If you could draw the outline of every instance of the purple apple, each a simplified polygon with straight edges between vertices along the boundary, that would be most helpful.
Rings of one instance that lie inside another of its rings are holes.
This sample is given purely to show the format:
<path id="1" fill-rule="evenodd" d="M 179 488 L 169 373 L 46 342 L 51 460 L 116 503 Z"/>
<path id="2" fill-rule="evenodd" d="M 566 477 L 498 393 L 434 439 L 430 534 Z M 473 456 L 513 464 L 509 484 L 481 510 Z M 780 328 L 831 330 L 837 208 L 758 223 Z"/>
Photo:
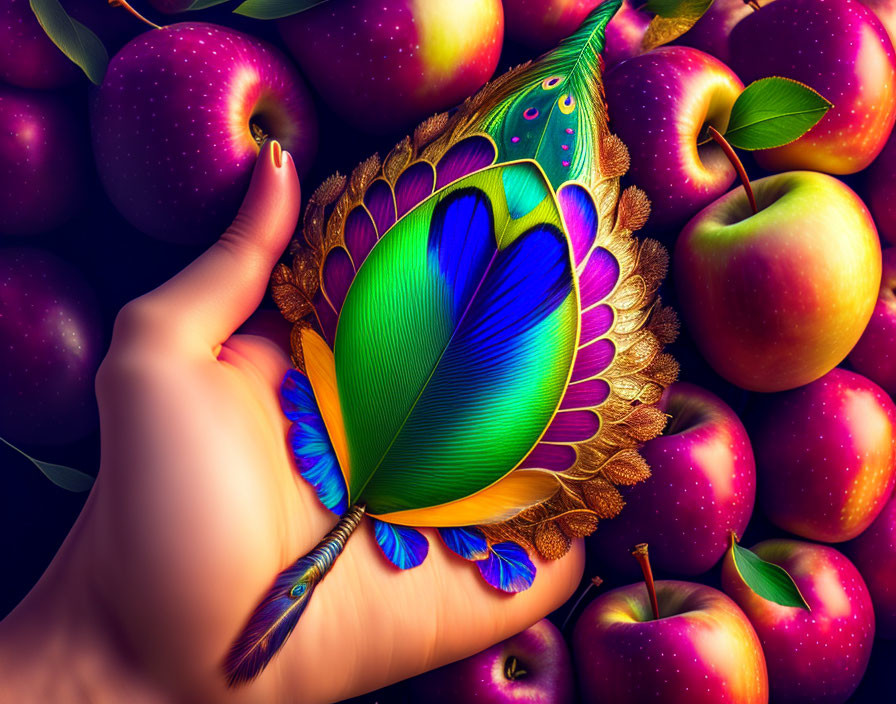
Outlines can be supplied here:
<path id="1" fill-rule="evenodd" d="M 652 202 L 650 224 L 665 225 L 682 222 L 726 192 L 736 177 L 735 171 L 719 146 L 713 141 L 698 145 L 708 124 L 723 132 L 727 126 L 731 108 L 744 86 L 731 70 L 712 56 L 689 47 L 663 47 L 620 63 L 606 73 L 606 92 L 611 128 L 627 146 L 631 157 L 630 180 L 645 191 Z"/>
<path id="2" fill-rule="evenodd" d="M 60 225 L 75 213 L 84 196 L 84 184 L 88 170 L 89 158 L 85 144 L 87 136 L 78 130 L 79 122 L 63 100 L 54 96 L 0 85 L 0 175 L 3 185 L 0 191 L 0 235 L 25 235 L 47 231 Z"/>
<path id="3" fill-rule="evenodd" d="M 654 618 L 645 584 L 639 583 L 613 590 L 595 599 L 585 610 L 576 624 L 572 639 L 572 647 L 583 703 L 588 704 L 637 704 L 662 701 L 671 704 L 767 704 L 768 684 L 764 657 L 757 636 L 745 615 L 731 599 L 711 587 L 681 581 L 657 581 L 655 587 L 659 616 Z"/>
<path id="4" fill-rule="evenodd" d="M 83 72 L 63 54 L 42 29 L 27 0 L 5 0 L 0 6 L 0 80 L 22 87 L 36 89 L 51 89 L 72 83 L 84 77 Z M 138 33 L 143 26 L 134 18 L 119 8 L 112 7 L 100 0 L 62 0 L 62 5 L 73 18 L 81 22 L 98 34 L 108 50 L 117 50 L 126 39 Z"/>
<path id="5" fill-rule="evenodd" d="M 569 652 L 560 632 L 550 621 L 543 619 L 528 629 L 475 655 L 414 678 L 403 685 L 403 691 L 410 695 L 409 701 L 424 702 L 428 704 L 455 704 L 459 702 L 476 702 L 480 704 L 573 704 L 575 700 L 575 685 Z"/>
<path id="6" fill-rule="evenodd" d="M 845 550 L 861 574 L 868 588 L 873 603 L 876 620 L 876 632 L 878 637 L 896 640 L 896 493 L 894 493 L 873 523 L 857 538 L 845 546 Z"/>
<path id="7" fill-rule="evenodd" d="M 725 63 L 729 63 L 729 35 L 736 24 L 755 11 L 751 6 L 742 0 L 714 0 L 702 17 L 679 39 L 678 43 L 699 49 L 714 56 Z M 762 5 L 768 4 L 772 0 L 760 0 Z"/>
<path id="8" fill-rule="evenodd" d="M 858 196 L 842 182 L 830 176 L 812 172 L 790 172 L 752 182 L 759 210 L 753 214 L 742 187 L 731 191 L 695 216 L 677 238 L 674 255 L 674 274 L 678 303 L 686 324 L 703 356 L 720 376 L 743 388 L 766 392 L 795 388 L 818 378 L 843 361 L 861 335 L 873 311 L 879 287 L 880 246 L 871 217 Z"/>
<path id="9" fill-rule="evenodd" d="M 630 0 L 624 0 L 621 6 L 606 28 L 605 48 L 602 55 L 607 68 L 641 53 L 641 43 L 651 19 L 649 14 L 633 7 Z"/>
<path id="10" fill-rule="evenodd" d="M 574 32 L 590 12 L 604 0 L 503 0 L 506 36 L 536 50 L 549 49 Z"/>
<path id="11" fill-rule="evenodd" d="M 626 506 L 615 519 L 603 522 L 587 542 L 589 551 L 610 574 L 631 574 L 637 567 L 629 552 L 634 544 L 647 541 L 653 549 L 653 562 L 661 571 L 679 574 L 700 574 L 712 568 L 725 553 L 730 530 L 741 536 L 750 518 L 755 500 L 755 462 L 747 433 L 736 414 L 714 394 L 691 384 L 677 381 L 666 390 L 659 406 L 670 418 L 662 435 L 644 444 L 640 453 L 652 470 L 650 479 L 634 486 L 625 493 Z"/>
<path id="12" fill-rule="evenodd" d="M 896 244 L 896 136 L 891 135 L 884 148 L 867 171 L 866 178 L 868 198 L 868 204 L 880 234 L 885 239 L 891 244 Z"/>
<path id="13" fill-rule="evenodd" d="M 745 83 L 769 76 L 783 76 L 809 85 L 835 106 L 807 134 L 788 145 L 757 153 L 758 162 L 768 170 L 811 169 L 836 174 L 849 174 L 862 170 L 871 163 L 883 147 L 896 119 L 896 57 L 893 46 L 884 28 L 873 12 L 856 0 L 776 0 L 738 22 L 730 34 L 731 66 Z"/>
<path id="14" fill-rule="evenodd" d="M 875 631 L 874 613 L 867 587 L 855 566 L 838 551 L 830 547 L 792 540 L 777 539 L 761 542 L 752 549 L 761 559 L 779 565 L 789 573 L 811 610 L 782 606 L 761 597 L 746 586 L 738 574 L 729 553 L 723 564 L 722 583 L 724 591 L 736 601 L 749 618 L 761 642 L 767 664 L 771 700 L 778 704 L 816 703 L 838 704 L 846 701 L 858 685 L 867 667 Z"/>
<path id="15" fill-rule="evenodd" d="M 452 107 L 479 89 L 492 75 L 497 65 L 502 46 L 504 22 L 501 0 L 397 0 L 387 3 L 380 0 L 331 0 L 281 20 L 279 26 L 284 42 L 314 87 L 340 116 L 362 130 L 381 133 L 407 127 L 437 111 Z"/>
<path id="16" fill-rule="evenodd" d="M 857 344 L 853 348 L 848 358 L 851 365 L 855 370 L 880 386 L 891 396 L 896 395 L 896 248 L 887 248 L 882 251 L 882 275 L 879 295 L 870 320 Z"/>
<path id="17" fill-rule="evenodd" d="M 858 374 L 838 368 L 806 386 L 767 398 L 757 413 L 758 418 L 751 435 L 756 456 L 760 504 L 771 521 L 787 531 L 813 540 L 839 542 L 854 538 L 867 528 L 880 512 L 893 489 L 896 478 L 896 406 L 883 389 Z"/>
<path id="18" fill-rule="evenodd" d="M 0 385 L 0 436 L 15 444 L 38 445 L 60 444 L 78 439 L 93 429 L 97 420 L 94 391 L 94 376 L 102 354 L 102 330 L 96 297 L 76 269 L 51 254 L 33 249 L 8 248 L 0 250 L 0 363 L 3 381 Z"/>
<path id="19" fill-rule="evenodd" d="M 316 147 L 317 127 L 311 99 L 297 71 L 279 51 L 259 40 L 234 30 L 206 23 L 181 23 L 146 32 L 126 45 L 110 63 L 106 77 L 91 101 L 91 120 L 95 158 L 105 189 L 118 210 L 137 228 L 160 239 L 186 243 L 207 243 L 216 238 L 234 217 L 246 189 L 261 143 L 268 137 L 276 139 L 292 155 L 300 174 L 307 170 Z"/>

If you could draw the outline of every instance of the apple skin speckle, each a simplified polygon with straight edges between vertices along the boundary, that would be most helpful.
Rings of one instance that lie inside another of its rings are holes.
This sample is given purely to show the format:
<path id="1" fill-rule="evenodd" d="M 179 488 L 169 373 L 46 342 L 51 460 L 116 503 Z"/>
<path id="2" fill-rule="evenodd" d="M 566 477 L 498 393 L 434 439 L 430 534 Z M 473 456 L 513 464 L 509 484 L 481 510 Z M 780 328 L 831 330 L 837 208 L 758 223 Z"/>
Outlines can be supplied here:
<path id="1" fill-rule="evenodd" d="M 397 0 L 387 3 L 377 0 L 329 0 L 325 3 L 279 21 L 279 30 L 287 47 L 313 85 L 332 109 L 348 122 L 366 132 L 383 133 L 408 127 L 436 112 L 452 107 L 475 92 L 490 78 L 498 64 L 503 40 L 504 18 L 500 0 Z"/>
<path id="2" fill-rule="evenodd" d="M 180 23 L 149 31 L 129 43 L 111 61 L 103 84 L 93 92 L 90 111 L 94 150 L 99 172 L 110 199 L 125 217 L 140 230 L 161 239 L 194 244 L 209 243 L 231 222 L 246 190 L 259 147 L 252 133 L 252 122 L 291 153 L 300 175 L 308 168 L 316 148 L 317 125 L 311 99 L 296 69 L 280 52 L 264 42 L 234 30 L 205 23 Z"/>
<path id="3" fill-rule="evenodd" d="M 784 568 L 793 579 L 812 611 L 781 606 L 756 595 L 740 580 L 729 554 L 723 563 L 722 588 L 745 612 L 759 636 L 767 662 L 771 702 L 783 704 L 834 704 L 846 701 L 859 684 L 868 664 L 875 632 L 875 620 L 869 592 L 858 570 L 843 554 L 831 547 L 787 539 L 774 539 L 759 543 L 751 549 L 761 558 Z"/>
<path id="4" fill-rule="evenodd" d="M 896 119 L 896 56 L 887 32 L 874 13 L 856 0 L 776 0 L 760 11 L 750 14 L 735 26 L 730 37 L 731 66 L 746 84 L 765 76 L 782 76 L 799 81 L 815 89 L 834 106 L 811 131 L 791 144 L 756 154 L 761 166 L 772 171 L 810 169 L 835 174 L 851 174 L 867 167 L 882 149 Z"/>

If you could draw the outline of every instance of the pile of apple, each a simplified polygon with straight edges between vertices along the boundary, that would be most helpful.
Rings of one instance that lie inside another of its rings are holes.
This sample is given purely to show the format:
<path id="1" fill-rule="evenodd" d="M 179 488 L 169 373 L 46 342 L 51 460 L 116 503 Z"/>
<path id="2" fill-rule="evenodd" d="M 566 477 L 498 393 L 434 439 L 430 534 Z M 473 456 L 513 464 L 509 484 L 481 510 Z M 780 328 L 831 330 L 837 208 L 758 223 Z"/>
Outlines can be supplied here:
<path id="1" fill-rule="evenodd" d="M 702 18 L 671 45 L 643 52 L 651 10 L 674 0 L 651 0 L 645 7 L 627 0 L 608 28 L 605 83 L 611 126 L 631 151 L 629 181 L 645 190 L 654 205 L 647 231 L 673 249 L 673 268 L 663 294 L 682 314 L 684 333 L 671 351 L 682 362 L 683 378 L 664 394 L 667 429 L 641 449 L 654 476 L 627 492 L 624 512 L 587 539 L 588 576 L 579 600 L 563 609 L 569 638 L 548 619 L 476 656 L 374 694 L 370 701 L 508 702 L 846 702 L 864 677 L 875 639 L 896 639 L 896 285 L 896 248 L 881 250 L 881 238 L 896 244 L 896 31 L 896 0 L 714 0 Z M 261 143 L 275 137 L 293 156 L 307 192 L 335 168 L 350 168 L 374 149 L 387 148 L 419 120 L 476 92 L 498 67 L 505 32 L 518 48 L 547 49 L 573 30 L 601 0 L 332 0 L 274 22 L 241 19 L 210 0 L 150 0 L 111 7 L 98 0 L 6 0 L 0 10 L 0 230 L 0 437 L 35 451 L 81 439 L 94 430 L 93 376 L 120 303 L 163 280 L 222 231 L 237 209 Z M 752 181 L 739 180 L 740 161 L 707 135 L 726 132 L 733 106 L 745 85 L 775 75 L 807 84 L 834 105 L 807 134 L 784 146 L 741 155 Z M 95 32 L 114 57 L 78 53 L 79 70 L 47 36 L 60 28 L 45 27 L 62 9 Z M 86 267 L 102 230 L 119 243 L 115 259 Z M 745 535 L 769 538 L 747 550 L 737 544 Z M 614 588 L 594 596 L 595 574 Z M 150 260 L 164 263 L 142 278 L 136 273 Z M 166 27 L 149 28 L 137 18 L 144 13 Z"/>

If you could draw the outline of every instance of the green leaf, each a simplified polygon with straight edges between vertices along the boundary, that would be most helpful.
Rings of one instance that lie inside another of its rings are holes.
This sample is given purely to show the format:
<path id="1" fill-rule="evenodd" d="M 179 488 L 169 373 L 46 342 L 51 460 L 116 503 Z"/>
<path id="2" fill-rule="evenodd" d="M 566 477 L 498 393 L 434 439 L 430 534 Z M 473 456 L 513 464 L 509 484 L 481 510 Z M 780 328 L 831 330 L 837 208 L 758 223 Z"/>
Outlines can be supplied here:
<path id="1" fill-rule="evenodd" d="M 654 14 L 642 40 L 641 48 L 644 52 L 649 51 L 674 40 L 686 33 L 704 14 L 712 4 L 714 0 L 649 0 L 645 7 L 650 12 Z"/>
<path id="2" fill-rule="evenodd" d="M 748 85 L 734 103 L 725 137 L 732 146 L 746 150 L 770 149 L 793 142 L 814 127 L 833 105 L 812 88 L 793 80 L 780 77 L 770 77 L 758 80 Z"/>
<path id="3" fill-rule="evenodd" d="M 35 459 L 17 447 L 0 437 L 1 442 L 20 454 L 28 460 L 36 467 L 55 485 L 70 492 L 78 493 L 88 491 L 94 483 L 93 477 L 76 469 L 52 463 L 45 462 Z"/>
<path id="4" fill-rule="evenodd" d="M 106 50 L 100 39 L 88 28 L 68 15 L 58 0 L 30 0 L 30 5 L 41 26 L 48 36 L 67 57 L 80 67 L 91 81 L 98 85 L 102 82 L 109 60 Z"/>
<path id="5" fill-rule="evenodd" d="M 195 11 L 204 9 L 226 3 L 232 0 L 195 0 L 187 9 L 187 11 Z"/>
<path id="6" fill-rule="evenodd" d="M 784 569 L 777 565 L 763 560 L 751 551 L 738 545 L 732 533 L 731 546 L 731 552 L 735 568 L 743 581 L 751 590 L 761 597 L 783 606 L 800 608 L 811 611 L 800 591 L 791 577 Z"/>
<path id="7" fill-rule="evenodd" d="M 328 1 L 329 0 L 246 0 L 235 9 L 234 13 L 257 19 L 277 19 L 299 13 Z"/>

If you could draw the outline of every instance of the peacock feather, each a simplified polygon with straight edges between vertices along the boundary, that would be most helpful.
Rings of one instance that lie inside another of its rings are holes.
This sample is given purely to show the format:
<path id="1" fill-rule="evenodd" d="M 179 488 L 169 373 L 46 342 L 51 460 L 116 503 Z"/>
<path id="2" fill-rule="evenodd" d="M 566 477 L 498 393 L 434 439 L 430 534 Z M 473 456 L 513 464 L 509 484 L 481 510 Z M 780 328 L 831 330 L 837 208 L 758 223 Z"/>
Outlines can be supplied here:
<path id="1" fill-rule="evenodd" d="M 662 431 L 666 418 L 654 405 L 677 374 L 677 364 L 661 350 L 677 333 L 676 319 L 655 295 L 667 267 L 667 254 L 657 242 L 632 237 L 648 216 L 649 203 L 638 189 L 619 189 L 629 160 L 624 145 L 609 132 L 600 77 L 604 30 L 621 0 L 607 0 L 590 15 L 576 33 L 547 55 L 498 77 L 454 112 L 429 118 L 384 158 L 369 157 L 348 177 L 333 175 L 309 198 L 291 266 L 279 265 L 272 278 L 272 295 L 292 326 L 292 369 L 281 386 L 281 407 L 292 424 L 288 437 L 298 471 L 340 521 L 315 550 L 282 572 L 231 649 L 225 668 L 231 684 L 255 677 L 288 637 L 312 594 L 365 512 L 374 523 L 374 535 L 386 558 L 401 570 L 424 562 L 429 541 L 417 528 L 435 527 L 447 548 L 475 564 L 488 584 L 511 593 L 529 588 L 536 574 L 529 550 L 553 560 L 623 507 L 616 485 L 638 483 L 650 474 L 636 447 Z"/>

